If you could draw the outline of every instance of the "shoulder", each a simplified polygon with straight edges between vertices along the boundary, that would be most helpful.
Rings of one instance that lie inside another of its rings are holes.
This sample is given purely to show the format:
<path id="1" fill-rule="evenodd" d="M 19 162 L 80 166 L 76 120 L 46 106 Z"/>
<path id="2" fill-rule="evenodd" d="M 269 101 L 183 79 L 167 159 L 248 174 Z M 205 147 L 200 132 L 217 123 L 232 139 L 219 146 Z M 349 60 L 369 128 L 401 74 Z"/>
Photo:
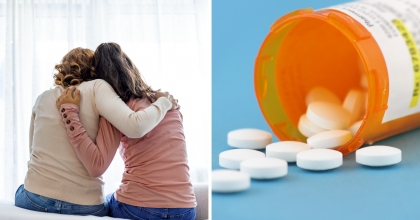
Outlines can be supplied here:
<path id="1" fill-rule="evenodd" d="M 141 98 L 143 99 L 137 98 L 132 98 L 126 103 L 128 107 L 134 111 L 139 111 L 144 109 L 150 106 L 151 102 L 146 98 Z"/>
<path id="2" fill-rule="evenodd" d="M 85 81 L 80 84 L 80 86 L 88 88 L 89 87 L 98 87 L 103 85 L 107 86 L 111 87 L 110 86 L 105 80 L 101 79 L 94 79 L 96 80 Z"/>
<path id="3" fill-rule="evenodd" d="M 179 109 L 175 109 L 173 110 L 169 110 L 166 115 L 165 117 L 178 118 L 179 118 L 182 123 L 183 121 L 183 116 L 180 110 Z"/>
<path id="4" fill-rule="evenodd" d="M 41 93 L 37 98 L 35 102 L 35 105 L 39 103 L 42 99 L 51 97 L 56 96 L 57 93 L 61 94 L 63 90 L 64 90 L 62 86 L 57 86 L 53 88 L 52 88 Z"/>
<path id="5" fill-rule="evenodd" d="M 55 86 L 55 87 L 48 90 L 46 90 L 40 94 L 38 96 L 35 101 L 33 106 L 33 110 L 34 110 L 41 104 L 43 104 L 51 102 L 51 100 L 54 100 L 55 103 L 56 97 L 57 97 L 62 93 L 63 87 L 59 86 Z"/>
<path id="6" fill-rule="evenodd" d="M 111 93 L 115 93 L 111 85 L 104 80 L 102 79 L 94 79 L 96 80 L 86 81 L 81 83 L 78 87 L 80 90 L 86 94 L 87 93 L 92 93 L 93 96 L 104 94 L 105 96 L 105 94 L 109 95 Z"/>
<path id="7" fill-rule="evenodd" d="M 114 91 L 111 85 L 106 81 L 102 79 L 97 79 L 90 81 L 86 82 L 88 87 L 92 87 L 95 91 L 101 90 Z"/>
<path id="8" fill-rule="evenodd" d="M 38 96 L 36 100 L 35 101 L 34 105 L 33 106 L 33 111 L 36 107 L 37 106 L 38 106 L 40 101 L 45 93 L 49 93 L 47 92 L 51 90 L 46 90 L 48 91 L 45 91 L 39 95 Z"/>

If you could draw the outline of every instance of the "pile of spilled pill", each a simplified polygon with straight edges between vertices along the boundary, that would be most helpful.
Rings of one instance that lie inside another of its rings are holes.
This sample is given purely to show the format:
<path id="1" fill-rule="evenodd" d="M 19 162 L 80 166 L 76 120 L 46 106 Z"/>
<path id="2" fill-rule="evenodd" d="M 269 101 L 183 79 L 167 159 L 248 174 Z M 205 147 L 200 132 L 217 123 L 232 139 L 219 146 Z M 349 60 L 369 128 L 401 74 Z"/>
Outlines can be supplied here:
<path id="1" fill-rule="evenodd" d="M 238 149 L 227 150 L 219 154 L 219 165 L 225 169 L 213 170 L 212 175 L 212 192 L 227 193 L 242 191 L 248 189 L 251 184 L 251 179 L 272 179 L 284 177 L 288 172 L 288 163 L 294 163 L 302 169 L 321 171 L 339 168 L 343 163 L 343 154 L 333 149 L 349 142 L 359 129 L 362 123 L 367 104 L 367 83 L 362 78 L 361 85 L 366 90 L 351 89 L 343 102 L 331 91 L 324 87 L 315 87 L 306 96 L 307 111 L 299 118 L 298 129 L 307 139 L 307 143 L 292 141 L 285 141 L 272 143 L 272 133 L 256 129 L 241 129 L 228 132 L 228 145 Z M 392 165 L 401 162 L 401 150 L 388 146 L 370 146 L 356 150 L 356 162 L 363 165 L 375 167 Z M 266 149 L 266 154 L 260 151 L 262 149 Z"/>

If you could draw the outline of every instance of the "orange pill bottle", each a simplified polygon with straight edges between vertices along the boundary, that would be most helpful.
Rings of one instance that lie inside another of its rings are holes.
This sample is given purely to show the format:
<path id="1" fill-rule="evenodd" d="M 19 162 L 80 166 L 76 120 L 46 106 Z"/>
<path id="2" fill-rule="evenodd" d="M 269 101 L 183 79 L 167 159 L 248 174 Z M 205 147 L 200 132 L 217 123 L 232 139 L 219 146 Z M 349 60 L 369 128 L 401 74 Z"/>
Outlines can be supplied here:
<path id="1" fill-rule="evenodd" d="M 274 22 L 260 49 L 255 61 L 254 78 L 255 91 L 262 113 L 276 136 L 282 141 L 289 140 L 306 142 L 307 138 L 300 133 L 297 127 L 300 116 L 306 112 L 305 96 L 313 87 L 322 86 L 331 90 L 343 101 L 348 91 L 353 88 L 362 89 L 360 81 L 366 76 L 368 84 L 367 106 L 362 125 L 350 141 L 335 149 L 345 154 L 356 150 L 365 143 L 369 144 L 396 134 L 420 127 L 420 58 L 418 49 L 420 45 L 420 0 L 369 0 L 349 3 L 315 11 L 310 8 L 295 11 L 285 15 Z"/>

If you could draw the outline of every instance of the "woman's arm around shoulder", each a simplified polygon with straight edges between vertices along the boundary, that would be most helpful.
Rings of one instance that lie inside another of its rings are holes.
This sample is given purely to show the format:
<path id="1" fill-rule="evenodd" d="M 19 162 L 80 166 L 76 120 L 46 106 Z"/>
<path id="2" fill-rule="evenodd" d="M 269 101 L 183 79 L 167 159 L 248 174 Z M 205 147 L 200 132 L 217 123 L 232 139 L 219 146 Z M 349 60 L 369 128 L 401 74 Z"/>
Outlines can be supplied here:
<path id="1" fill-rule="evenodd" d="M 166 97 L 161 97 L 149 107 L 137 112 L 135 112 L 128 107 L 115 92 L 111 86 L 105 80 L 96 80 L 94 87 L 94 95 L 96 107 L 100 115 L 104 117 L 113 125 L 125 135 L 131 138 L 139 138 L 143 136 L 155 127 L 163 118 L 168 110 L 172 109 L 173 105 Z"/>

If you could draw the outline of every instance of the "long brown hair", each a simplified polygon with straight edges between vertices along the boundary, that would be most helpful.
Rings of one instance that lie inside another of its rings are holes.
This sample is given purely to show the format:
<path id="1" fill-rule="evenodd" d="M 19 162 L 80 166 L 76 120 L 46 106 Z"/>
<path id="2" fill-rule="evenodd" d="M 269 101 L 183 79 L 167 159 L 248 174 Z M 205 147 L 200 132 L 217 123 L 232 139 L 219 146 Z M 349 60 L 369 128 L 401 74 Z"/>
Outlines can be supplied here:
<path id="1" fill-rule="evenodd" d="M 65 55 L 61 61 L 62 62 L 54 67 L 59 72 L 53 76 L 56 85 L 61 85 L 65 88 L 73 85 L 77 85 L 85 81 L 89 81 L 98 78 L 95 74 L 93 66 L 92 67 L 94 54 L 93 50 L 81 48 L 80 47 L 72 50 Z"/>
<path id="2" fill-rule="evenodd" d="M 148 98 L 152 102 L 153 102 L 155 91 L 148 85 L 143 80 L 139 71 L 129 57 L 125 54 L 117 43 L 102 43 L 96 49 L 93 60 L 95 72 L 98 78 L 105 80 L 109 83 L 124 102 L 126 102 L 131 98 Z"/>

